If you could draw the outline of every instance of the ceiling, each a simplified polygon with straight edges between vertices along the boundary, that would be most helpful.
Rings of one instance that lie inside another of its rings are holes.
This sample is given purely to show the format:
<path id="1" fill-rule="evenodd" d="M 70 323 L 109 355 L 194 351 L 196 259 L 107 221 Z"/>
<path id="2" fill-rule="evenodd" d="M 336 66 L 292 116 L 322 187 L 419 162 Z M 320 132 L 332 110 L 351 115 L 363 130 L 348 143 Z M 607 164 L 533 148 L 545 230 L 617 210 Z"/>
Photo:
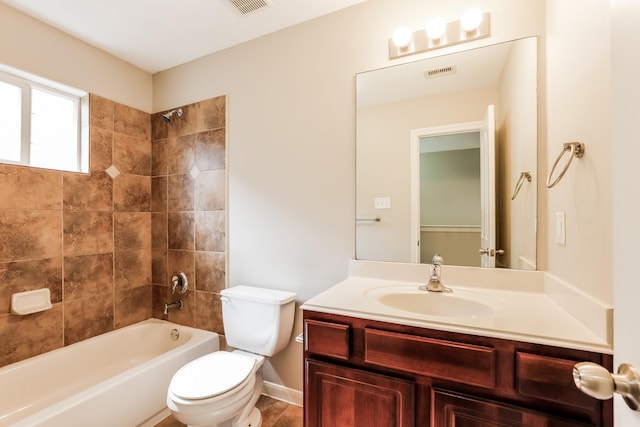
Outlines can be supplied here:
<path id="1" fill-rule="evenodd" d="M 0 0 L 4 3 L 151 73 L 155 73 L 212 53 L 365 1 L 361 0 L 263 0 L 269 5 L 244 15 L 230 3 L 257 3 L 255 0 L 52 0 Z"/>

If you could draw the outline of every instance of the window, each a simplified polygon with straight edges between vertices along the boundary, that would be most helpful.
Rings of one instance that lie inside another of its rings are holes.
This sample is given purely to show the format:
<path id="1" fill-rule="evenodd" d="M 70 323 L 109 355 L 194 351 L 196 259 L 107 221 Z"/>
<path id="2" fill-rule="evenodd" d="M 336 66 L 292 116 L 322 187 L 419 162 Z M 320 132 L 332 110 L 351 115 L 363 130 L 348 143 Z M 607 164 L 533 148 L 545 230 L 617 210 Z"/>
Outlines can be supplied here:
<path id="1" fill-rule="evenodd" d="M 86 93 L 73 90 L 64 90 L 61 86 L 38 79 L 29 79 L 10 74 L 0 72 L 0 162 L 14 164 L 61 170 L 86 172 L 88 168 L 88 142 L 81 135 L 81 107 L 87 98 Z"/>

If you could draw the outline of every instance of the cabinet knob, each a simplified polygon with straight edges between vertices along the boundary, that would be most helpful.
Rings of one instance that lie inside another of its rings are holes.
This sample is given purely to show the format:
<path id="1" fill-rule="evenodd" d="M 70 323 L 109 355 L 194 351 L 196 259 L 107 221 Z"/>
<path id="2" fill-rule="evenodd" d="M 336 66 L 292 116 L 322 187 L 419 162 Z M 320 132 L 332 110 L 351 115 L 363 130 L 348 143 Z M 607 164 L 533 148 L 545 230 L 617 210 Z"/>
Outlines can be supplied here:
<path id="1" fill-rule="evenodd" d="M 575 365 L 573 369 L 573 377 L 576 387 L 584 393 L 597 399 L 604 400 L 612 398 L 614 393 L 619 393 L 630 408 L 636 411 L 640 409 L 640 373 L 633 365 L 627 364 L 621 364 L 617 374 L 609 373 L 607 369 L 597 364 L 590 362 L 580 362 Z"/>

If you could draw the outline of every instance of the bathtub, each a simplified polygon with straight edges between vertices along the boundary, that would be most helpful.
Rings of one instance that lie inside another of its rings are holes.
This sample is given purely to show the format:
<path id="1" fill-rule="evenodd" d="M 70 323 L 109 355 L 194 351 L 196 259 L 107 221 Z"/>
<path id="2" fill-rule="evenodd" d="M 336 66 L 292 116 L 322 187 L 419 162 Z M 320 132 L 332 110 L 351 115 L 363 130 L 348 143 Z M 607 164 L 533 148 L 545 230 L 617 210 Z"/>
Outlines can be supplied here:
<path id="1" fill-rule="evenodd" d="M 0 426 L 95 427 L 131 427 L 141 425 L 154 425 L 149 422 L 166 411 L 166 392 L 172 375 L 187 362 L 207 353 L 218 350 L 219 340 L 216 333 L 195 329 L 156 319 L 151 319 L 0 368 Z"/>

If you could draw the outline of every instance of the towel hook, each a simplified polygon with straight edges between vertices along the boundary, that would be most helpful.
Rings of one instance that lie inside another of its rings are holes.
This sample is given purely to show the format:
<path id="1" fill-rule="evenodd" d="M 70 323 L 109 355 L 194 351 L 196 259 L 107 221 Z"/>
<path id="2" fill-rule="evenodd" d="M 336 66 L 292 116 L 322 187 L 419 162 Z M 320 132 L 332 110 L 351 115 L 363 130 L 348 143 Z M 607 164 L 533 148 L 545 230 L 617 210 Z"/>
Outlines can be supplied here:
<path id="1" fill-rule="evenodd" d="M 520 177 L 515 187 L 511 200 L 514 200 L 517 196 L 522 186 L 524 181 L 530 182 L 532 181 L 532 177 L 530 172 L 521 172 Z"/>
<path id="2" fill-rule="evenodd" d="M 567 171 L 574 157 L 576 158 L 580 158 L 584 155 L 585 147 L 584 143 L 576 142 L 572 142 L 568 143 L 564 143 L 563 148 L 555 162 L 550 172 L 546 182 L 547 188 L 551 188 L 555 186 L 563 177 Z M 562 170 L 559 174 L 557 178 L 552 182 L 551 181 L 552 177 L 559 162 L 566 152 L 569 152 L 569 159 Z"/>

